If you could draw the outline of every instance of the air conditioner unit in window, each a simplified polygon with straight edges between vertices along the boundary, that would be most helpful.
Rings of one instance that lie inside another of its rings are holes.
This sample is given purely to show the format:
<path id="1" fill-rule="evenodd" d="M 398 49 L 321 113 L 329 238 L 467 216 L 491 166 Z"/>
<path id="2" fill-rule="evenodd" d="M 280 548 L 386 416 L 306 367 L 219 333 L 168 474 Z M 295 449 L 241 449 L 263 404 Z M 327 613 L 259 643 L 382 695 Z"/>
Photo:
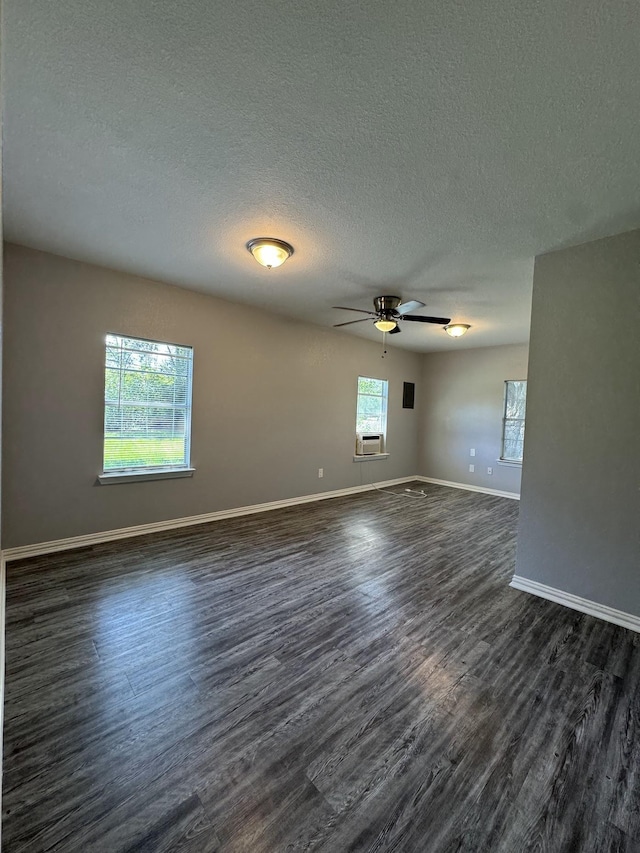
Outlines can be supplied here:
<path id="1" fill-rule="evenodd" d="M 379 433 L 357 433 L 356 438 L 356 455 L 369 455 L 381 453 L 383 452 L 383 435 Z"/>

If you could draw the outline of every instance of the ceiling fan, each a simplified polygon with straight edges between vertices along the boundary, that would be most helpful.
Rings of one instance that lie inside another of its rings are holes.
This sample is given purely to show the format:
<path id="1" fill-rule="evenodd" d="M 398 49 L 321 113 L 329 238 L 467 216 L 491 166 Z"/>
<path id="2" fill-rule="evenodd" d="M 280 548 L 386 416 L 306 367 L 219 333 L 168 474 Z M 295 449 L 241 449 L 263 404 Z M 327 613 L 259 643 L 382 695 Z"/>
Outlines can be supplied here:
<path id="1" fill-rule="evenodd" d="M 332 306 L 339 310 L 348 310 L 369 315 L 368 317 L 337 324 L 333 327 L 339 327 L 366 321 L 374 317 L 374 325 L 381 331 L 396 334 L 401 332 L 399 321 L 408 321 L 441 325 L 445 326 L 450 323 L 450 318 L 443 318 L 410 314 L 409 312 L 425 307 L 424 303 L 416 300 L 412 300 L 402 303 L 400 298 L 396 296 L 377 296 L 373 301 L 375 311 L 370 311 L 339 306 Z"/>

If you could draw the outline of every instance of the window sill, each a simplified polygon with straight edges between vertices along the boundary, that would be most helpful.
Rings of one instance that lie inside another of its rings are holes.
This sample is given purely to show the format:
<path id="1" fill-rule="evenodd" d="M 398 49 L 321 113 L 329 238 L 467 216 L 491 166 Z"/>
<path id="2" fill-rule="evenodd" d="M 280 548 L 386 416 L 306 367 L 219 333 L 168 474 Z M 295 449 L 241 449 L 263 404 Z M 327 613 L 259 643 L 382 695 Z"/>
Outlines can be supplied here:
<path id="1" fill-rule="evenodd" d="M 513 461 L 501 459 L 496 460 L 498 465 L 509 467 L 515 467 L 522 468 L 522 461 Z"/>
<path id="2" fill-rule="evenodd" d="M 100 484 L 105 485 L 132 482 L 191 477 L 195 471 L 194 467 L 179 469 L 164 469 L 123 472 L 110 472 L 99 474 L 98 477 Z"/>
<path id="3" fill-rule="evenodd" d="M 382 460 L 388 458 L 390 454 L 388 453 L 376 453 L 378 454 L 373 454 L 353 455 L 353 462 L 362 462 L 369 461 Z"/>

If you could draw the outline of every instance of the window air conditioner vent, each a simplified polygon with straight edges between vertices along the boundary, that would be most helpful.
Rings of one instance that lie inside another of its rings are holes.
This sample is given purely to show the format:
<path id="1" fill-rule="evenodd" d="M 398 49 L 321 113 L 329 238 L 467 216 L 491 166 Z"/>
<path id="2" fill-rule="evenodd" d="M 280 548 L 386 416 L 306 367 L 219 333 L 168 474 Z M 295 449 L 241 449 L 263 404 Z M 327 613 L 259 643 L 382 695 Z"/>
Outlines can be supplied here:
<path id="1" fill-rule="evenodd" d="M 383 435 L 380 433 L 357 433 L 356 438 L 356 455 L 369 455 L 378 454 L 383 452 Z"/>

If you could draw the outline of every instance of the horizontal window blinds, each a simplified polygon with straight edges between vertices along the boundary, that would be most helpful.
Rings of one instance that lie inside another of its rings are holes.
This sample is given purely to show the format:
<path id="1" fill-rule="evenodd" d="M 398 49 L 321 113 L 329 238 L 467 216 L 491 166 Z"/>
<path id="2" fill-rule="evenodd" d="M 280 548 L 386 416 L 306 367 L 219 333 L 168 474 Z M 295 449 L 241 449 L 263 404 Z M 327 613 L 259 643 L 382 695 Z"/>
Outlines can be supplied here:
<path id="1" fill-rule="evenodd" d="M 358 383 L 356 425 L 356 432 L 360 433 L 373 432 L 386 433 L 388 381 L 365 377 L 358 377 Z"/>
<path id="2" fill-rule="evenodd" d="M 523 457 L 525 426 L 527 380 L 506 380 L 505 385 L 505 396 L 503 424 L 503 441 L 501 458 L 508 461 L 522 462 Z"/>
<path id="3" fill-rule="evenodd" d="M 104 472 L 167 468 L 171 469 L 188 467 L 190 462 L 191 400 L 193 351 L 190 347 L 109 334 L 106 343 L 105 386 Z"/>

